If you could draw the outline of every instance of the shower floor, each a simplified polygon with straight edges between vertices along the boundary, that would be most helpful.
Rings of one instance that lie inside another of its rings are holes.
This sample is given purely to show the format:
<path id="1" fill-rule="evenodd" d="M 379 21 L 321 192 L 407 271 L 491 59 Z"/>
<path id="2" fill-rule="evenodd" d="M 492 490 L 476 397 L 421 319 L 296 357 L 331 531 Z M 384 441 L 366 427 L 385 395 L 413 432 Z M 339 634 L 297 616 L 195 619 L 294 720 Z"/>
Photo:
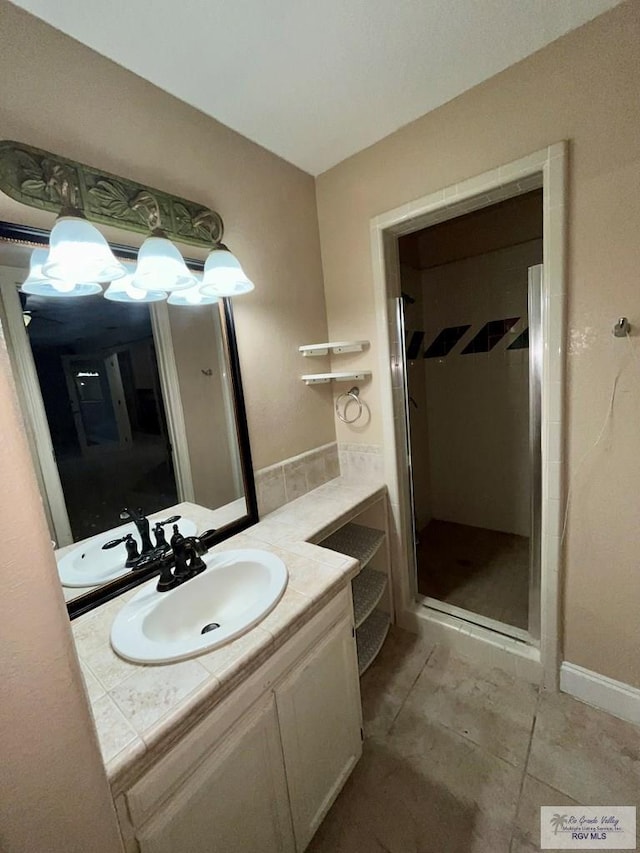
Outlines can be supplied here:
<path id="1" fill-rule="evenodd" d="M 418 591 L 422 594 L 506 624 L 526 630 L 528 623 L 529 537 L 433 519 L 420 533 L 417 551 L 418 573 Z"/>

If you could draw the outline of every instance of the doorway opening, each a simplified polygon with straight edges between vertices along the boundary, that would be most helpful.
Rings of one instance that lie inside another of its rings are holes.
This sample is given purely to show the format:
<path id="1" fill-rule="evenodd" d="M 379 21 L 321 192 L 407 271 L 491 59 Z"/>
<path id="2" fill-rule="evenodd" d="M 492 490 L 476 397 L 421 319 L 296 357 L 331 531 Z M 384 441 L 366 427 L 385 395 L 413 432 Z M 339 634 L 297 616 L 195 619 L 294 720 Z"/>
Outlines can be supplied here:
<path id="1" fill-rule="evenodd" d="M 560 652 L 560 627 L 559 620 L 562 530 L 565 502 L 564 477 L 564 377 L 566 274 L 566 236 L 568 143 L 558 142 L 508 163 L 430 193 L 372 217 L 370 223 L 373 281 L 379 349 L 380 386 L 384 461 L 392 523 L 392 571 L 398 623 L 403 627 L 471 656 L 492 661 L 553 691 L 559 688 Z M 542 188 L 543 213 L 543 265 L 536 268 L 540 282 L 541 322 L 529 328 L 529 351 L 537 353 L 540 390 L 540 471 L 538 508 L 540 512 L 539 589 L 530 599 L 539 602 L 539 642 L 529 633 L 483 617 L 418 593 L 412 501 L 411 463 L 408 436 L 409 403 L 404 326 L 404 304 L 401 294 L 399 240 L 405 236 Z M 537 325 L 541 339 L 532 342 L 531 333 Z"/>
<path id="2" fill-rule="evenodd" d="M 540 298 L 543 239 L 542 189 L 537 189 L 400 237 L 398 243 L 402 304 L 404 316 L 408 427 L 412 477 L 413 522 L 417 593 L 427 606 L 523 639 L 539 638 L 540 516 L 540 386 L 536 345 L 541 335 Z"/>

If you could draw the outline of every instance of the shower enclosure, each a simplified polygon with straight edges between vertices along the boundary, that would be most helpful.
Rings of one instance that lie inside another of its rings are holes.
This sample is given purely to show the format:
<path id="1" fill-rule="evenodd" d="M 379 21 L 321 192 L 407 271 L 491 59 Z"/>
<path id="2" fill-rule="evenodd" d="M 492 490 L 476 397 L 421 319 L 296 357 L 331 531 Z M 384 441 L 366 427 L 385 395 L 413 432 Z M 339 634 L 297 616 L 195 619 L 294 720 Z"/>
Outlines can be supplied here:
<path id="1" fill-rule="evenodd" d="M 404 328 L 408 447 L 410 458 L 416 595 L 425 606 L 527 641 L 536 642 L 540 637 L 541 375 L 541 300 L 542 272 L 541 195 L 520 201 L 526 219 L 526 204 L 532 210 L 529 239 L 515 240 L 503 226 L 496 241 L 485 227 L 483 241 L 470 240 L 466 252 L 457 238 L 449 251 L 443 223 L 435 243 L 423 242 L 432 251 L 416 252 L 416 235 L 408 235 L 414 247 L 409 251 L 400 239 L 401 300 L 398 308 Z M 472 224 L 477 230 L 481 223 L 478 214 Z M 513 216 L 514 205 L 501 216 Z"/>

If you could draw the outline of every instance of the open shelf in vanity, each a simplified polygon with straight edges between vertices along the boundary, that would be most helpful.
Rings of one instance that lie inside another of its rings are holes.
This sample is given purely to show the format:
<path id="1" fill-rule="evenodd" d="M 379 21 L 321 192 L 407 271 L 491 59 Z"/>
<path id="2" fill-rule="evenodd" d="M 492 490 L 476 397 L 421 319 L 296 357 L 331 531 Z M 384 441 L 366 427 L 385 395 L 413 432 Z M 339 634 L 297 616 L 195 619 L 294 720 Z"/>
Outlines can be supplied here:
<path id="1" fill-rule="evenodd" d="M 371 664 L 381 649 L 390 627 L 392 607 L 390 581 L 390 559 L 387 527 L 386 500 L 382 498 L 316 544 L 357 559 L 361 566 L 359 574 L 352 580 L 352 587 L 359 674 L 362 675 Z"/>

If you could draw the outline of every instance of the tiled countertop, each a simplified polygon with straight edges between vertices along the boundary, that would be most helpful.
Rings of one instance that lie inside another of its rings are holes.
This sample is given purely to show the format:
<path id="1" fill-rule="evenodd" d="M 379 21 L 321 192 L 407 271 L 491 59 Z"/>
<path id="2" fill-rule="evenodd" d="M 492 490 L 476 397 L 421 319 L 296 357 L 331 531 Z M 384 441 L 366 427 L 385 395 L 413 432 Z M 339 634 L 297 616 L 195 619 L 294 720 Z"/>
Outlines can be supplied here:
<path id="1" fill-rule="evenodd" d="M 174 664 L 151 666 L 132 664 L 118 657 L 110 647 L 109 634 L 114 615 L 141 586 L 71 622 L 106 769 L 115 793 L 125 787 L 238 684 L 265 662 L 285 641 L 327 603 L 358 571 L 357 561 L 313 544 L 379 499 L 386 491 L 382 483 L 359 483 L 337 478 L 271 513 L 258 524 L 213 548 L 212 552 L 238 548 L 260 548 L 279 555 L 287 567 L 290 577 L 283 598 L 269 615 L 247 634 L 209 653 Z M 208 511 L 198 507 L 201 518 L 194 518 L 200 529 L 207 529 Z"/>

